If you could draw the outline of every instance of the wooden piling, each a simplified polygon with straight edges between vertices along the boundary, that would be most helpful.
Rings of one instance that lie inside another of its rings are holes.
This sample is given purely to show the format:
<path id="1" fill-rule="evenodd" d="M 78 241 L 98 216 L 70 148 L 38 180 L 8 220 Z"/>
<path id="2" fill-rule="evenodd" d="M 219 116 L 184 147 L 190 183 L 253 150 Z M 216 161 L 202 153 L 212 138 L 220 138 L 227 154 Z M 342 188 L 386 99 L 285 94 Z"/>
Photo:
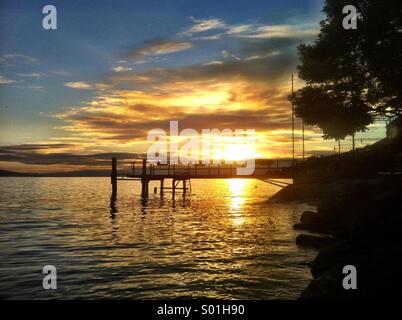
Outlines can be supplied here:
<path id="1" fill-rule="evenodd" d="M 164 179 L 161 179 L 160 182 L 160 195 L 163 196 L 164 190 Z"/>
<path id="2" fill-rule="evenodd" d="M 143 158 L 142 167 L 142 173 L 141 184 L 142 188 L 141 193 L 141 197 L 145 198 L 148 197 L 149 191 L 149 179 L 146 178 L 146 173 L 147 175 L 146 169 L 147 171 L 146 162 L 148 160 L 144 159 Z"/>
<path id="3" fill-rule="evenodd" d="M 116 157 L 113 157 L 112 160 L 112 168 L 111 175 L 112 193 L 112 197 L 116 197 L 117 193 L 117 161 Z"/>
<path id="4" fill-rule="evenodd" d="M 141 193 L 141 197 L 145 198 L 148 197 L 149 193 L 149 179 L 143 178 L 141 180 L 142 189 Z"/>
<path id="5" fill-rule="evenodd" d="M 144 159 L 141 159 L 143 160 L 142 163 L 142 174 L 144 178 L 146 175 L 146 161 L 148 160 Z"/>

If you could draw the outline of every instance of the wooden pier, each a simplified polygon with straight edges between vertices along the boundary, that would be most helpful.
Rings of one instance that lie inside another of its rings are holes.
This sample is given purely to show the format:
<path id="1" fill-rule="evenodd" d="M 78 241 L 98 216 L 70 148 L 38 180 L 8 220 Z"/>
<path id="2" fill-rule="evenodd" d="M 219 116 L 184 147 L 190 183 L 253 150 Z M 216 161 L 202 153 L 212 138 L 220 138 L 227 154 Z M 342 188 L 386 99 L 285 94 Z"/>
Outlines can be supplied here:
<path id="1" fill-rule="evenodd" d="M 142 159 L 142 163 L 132 162 L 130 173 L 118 175 L 117 170 L 117 159 L 113 157 L 112 162 L 111 180 L 112 188 L 112 196 L 116 197 L 117 193 L 117 181 L 122 180 L 141 181 L 141 196 L 145 198 L 149 196 L 149 181 L 160 181 L 160 194 L 162 197 L 166 189 L 171 191 L 174 198 L 177 190 L 181 190 L 184 197 L 191 188 L 191 179 L 258 179 L 276 186 L 281 187 L 288 185 L 287 183 L 276 179 L 292 179 L 292 172 L 291 168 L 273 168 L 269 166 L 259 166 L 257 165 L 252 175 L 238 175 L 237 170 L 241 166 L 225 164 L 212 165 L 201 165 L 197 164 L 185 165 L 177 165 L 173 164 L 161 165 L 147 163 L 147 159 Z M 171 180 L 171 187 L 165 186 L 165 180 Z M 155 187 L 154 194 L 157 191 Z"/>

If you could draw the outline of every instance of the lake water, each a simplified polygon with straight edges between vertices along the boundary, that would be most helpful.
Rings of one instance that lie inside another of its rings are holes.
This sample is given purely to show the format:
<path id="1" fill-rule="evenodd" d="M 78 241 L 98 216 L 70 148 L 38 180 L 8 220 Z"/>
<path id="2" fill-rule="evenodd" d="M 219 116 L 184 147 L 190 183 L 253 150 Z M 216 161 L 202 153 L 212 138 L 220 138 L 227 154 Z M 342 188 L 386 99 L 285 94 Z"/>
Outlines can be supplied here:
<path id="1" fill-rule="evenodd" d="M 190 298 L 253 299 L 295 299 L 311 280 L 310 269 L 305 265 L 313 260 L 316 252 L 299 248 L 294 244 L 297 233 L 292 227 L 298 221 L 302 211 L 310 208 L 306 205 L 273 205 L 266 202 L 279 188 L 257 180 L 192 180 L 192 195 L 184 198 L 178 193 L 173 201 L 170 193 L 165 193 L 163 198 L 152 193 L 147 201 L 140 200 L 140 182 L 124 181 L 120 183 L 116 202 L 110 201 L 110 178 L 0 178 L 0 298 L 45 299 L 55 298 L 72 299 L 120 298 L 125 299 Z M 42 268 L 46 265 L 53 265 L 57 268 L 58 290 L 44 290 L 42 286 Z M 151 184 L 150 192 L 159 184 Z"/>

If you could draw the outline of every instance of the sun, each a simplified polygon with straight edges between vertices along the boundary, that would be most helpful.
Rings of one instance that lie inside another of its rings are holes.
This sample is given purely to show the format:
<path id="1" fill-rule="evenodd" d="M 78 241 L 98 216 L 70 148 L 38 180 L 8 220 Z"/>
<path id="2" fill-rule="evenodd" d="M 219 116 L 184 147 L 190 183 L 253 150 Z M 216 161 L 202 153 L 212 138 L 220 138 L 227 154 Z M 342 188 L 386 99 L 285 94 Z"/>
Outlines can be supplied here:
<path id="1" fill-rule="evenodd" d="M 229 143 L 224 143 L 219 148 L 215 148 L 213 154 L 213 159 L 219 159 L 229 161 L 242 161 L 250 159 L 255 159 L 258 155 L 253 144 L 248 145 L 246 144 Z"/>

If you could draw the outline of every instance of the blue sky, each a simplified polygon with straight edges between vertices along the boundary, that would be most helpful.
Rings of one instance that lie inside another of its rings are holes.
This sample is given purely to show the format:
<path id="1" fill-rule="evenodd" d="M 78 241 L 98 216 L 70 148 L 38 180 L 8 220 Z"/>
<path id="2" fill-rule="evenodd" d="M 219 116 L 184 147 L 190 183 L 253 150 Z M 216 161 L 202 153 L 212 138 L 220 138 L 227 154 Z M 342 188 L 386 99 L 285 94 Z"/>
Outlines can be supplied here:
<path id="1" fill-rule="evenodd" d="M 58 10 L 58 30 L 46 30 L 42 28 L 42 7 L 50 3 L 46 1 L 2 1 L 0 3 L 0 145 L 58 145 L 54 152 L 88 153 L 112 151 L 140 152 L 147 132 L 161 121 L 167 121 L 172 117 L 194 126 L 227 124 L 236 125 L 244 123 L 243 119 L 249 119 L 247 123 L 270 136 L 271 148 L 278 148 L 273 154 L 280 154 L 281 142 L 273 139 L 289 124 L 282 119 L 288 116 L 288 79 L 298 63 L 296 49 L 299 43 L 313 41 L 318 33 L 322 4 L 320 0 L 252 1 L 80 1 L 76 0 L 51 2 Z M 320 135 L 311 130 L 311 142 Z M 262 116 L 266 112 L 270 118 L 261 123 Z M 323 148 L 317 144 L 312 149 Z"/>

